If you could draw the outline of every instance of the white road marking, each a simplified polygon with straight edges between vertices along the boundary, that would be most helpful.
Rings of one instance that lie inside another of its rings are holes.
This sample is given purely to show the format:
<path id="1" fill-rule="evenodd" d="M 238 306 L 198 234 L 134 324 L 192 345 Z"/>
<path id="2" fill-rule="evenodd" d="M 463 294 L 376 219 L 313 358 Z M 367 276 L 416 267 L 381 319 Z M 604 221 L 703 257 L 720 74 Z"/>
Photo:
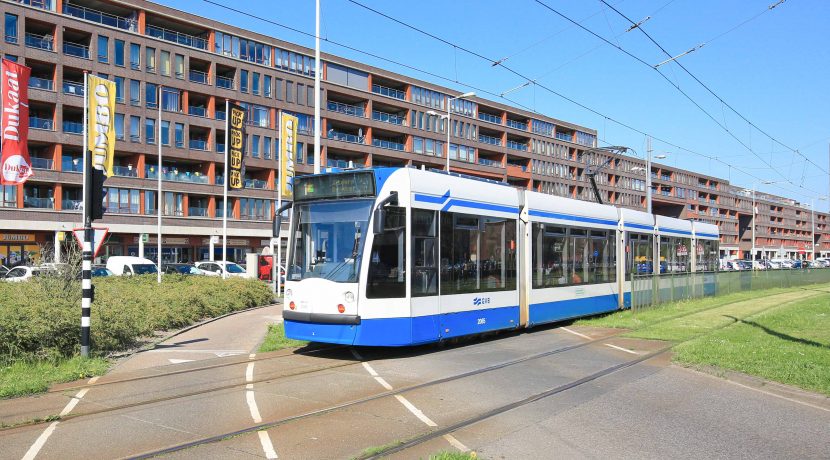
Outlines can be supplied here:
<path id="1" fill-rule="evenodd" d="M 467 451 L 471 450 L 458 440 L 451 434 L 447 434 L 443 436 L 449 443 L 462 452 L 469 452 Z"/>
<path id="2" fill-rule="evenodd" d="M 196 360 L 186 359 L 167 359 L 173 364 L 179 364 L 181 363 L 192 362 Z"/>
<path id="3" fill-rule="evenodd" d="M 37 439 L 27 452 L 23 458 L 23 460 L 33 460 L 38 454 L 59 423 L 59 420 L 51 423 Z M 89 388 L 82 389 L 71 399 L 60 413 L 60 416 L 64 416 L 70 413 L 89 390 Z M 87 384 L 90 385 L 95 383 L 99 379 L 98 375 L 88 380 Z"/>
<path id="4" fill-rule="evenodd" d="M 245 376 L 246 378 L 246 382 L 252 382 L 253 378 L 253 371 L 255 363 L 254 362 L 250 362 L 247 367 Z"/>
<path id="5" fill-rule="evenodd" d="M 254 359 L 256 355 L 257 354 L 252 353 L 250 354 L 249 355 L 249 359 Z"/>
<path id="6" fill-rule="evenodd" d="M 59 422 L 56 421 L 51 423 L 30 448 L 27 452 L 23 458 L 23 460 L 33 460 L 37 455 L 49 437 L 55 429 Z"/>
<path id="7" fill-rule="evenodd" d="M 592 340 L 592 338 L 586 335 L 572 330 L 566 327 L 561 327 L 560 329 L 567 332 L 589 340 Z"/>
<path id="8" fill-rule="evenodd" d="M 274 449 L 271 441 L 267 431 L 259 431 L 258 433 L 261 444 L 264 451 L 267 459 L 277 459 L 278 457 Z"/>
<path id="9" fill-rule="evenodd" d="M 379 375 L 367 362 L 362 362 L 363 367 L 368 371 L 371 376 L 376 377 Z"/>
<path id="10" fill-rule="evenodd" d="M 247 385 L 246 383 L 246 389 L 250 389 L 251 390 L 253 389 L 253 385 L 252 383 L 248 383 Z"/>
<path id="11" fill-rule="evenodd" d="M 393 390 L 393 387 L 381 377 L 379 376 L 374 376 L 375 380 L 379 382 L 385 389 L 389 390 Z"/>
<path id="12" fill-rule="evenodd" d="M 255 423 L 261 423 L 262 421 L 255 399 L 253 390 L 246 390 L 246 399 L 250 412 L 251 416 Z"/>
<path id="13" fill-rule="evenodd" d="M 395 395 L 395 398 L 400 402 L 411 412 L 419 419 L 427 425 L 431 427 L 437 427 L 437 424 L 430 419 L 420 410 L 404 397 L 400 395 Z"/>
<path id="14" fill-rule="evenodd" d="M 621 347 L 611 344 L 604 344 L 607 346 L 617 350 L 636 355 L 638 355 L 641 353 L 625 348 Z"/>

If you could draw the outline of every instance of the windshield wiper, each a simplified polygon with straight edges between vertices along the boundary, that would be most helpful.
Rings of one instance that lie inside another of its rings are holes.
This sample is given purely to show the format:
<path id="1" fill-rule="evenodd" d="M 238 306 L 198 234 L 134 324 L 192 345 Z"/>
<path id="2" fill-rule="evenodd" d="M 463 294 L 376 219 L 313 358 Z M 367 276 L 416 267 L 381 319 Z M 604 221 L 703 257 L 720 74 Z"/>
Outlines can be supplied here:
<path id="1" fill-rule="evenodd" d="M 355 263 L 352 265 L 356 266 L 356 258 L 360 249 L 360 245 L 358 243 L 358 247 L 354 249 L 350 257 L 346 258 L 336 266 L 324 277 L 324 279 L 333 280 L 333 276 L 343 269 L 350 260 Z"/>

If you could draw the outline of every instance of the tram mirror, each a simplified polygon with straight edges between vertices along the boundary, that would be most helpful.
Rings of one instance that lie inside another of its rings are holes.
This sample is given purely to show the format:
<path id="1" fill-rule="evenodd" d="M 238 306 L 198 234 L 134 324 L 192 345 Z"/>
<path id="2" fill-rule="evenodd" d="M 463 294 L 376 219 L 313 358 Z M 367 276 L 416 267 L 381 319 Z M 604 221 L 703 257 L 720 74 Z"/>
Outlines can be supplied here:
<path id="1" fill-rule="evenodd" d="M 382 234 L 384 230 L 384 225 L 386 218 L 386 209 L 382 206 L 380 206 L 375 209 L 373 219 L 373 235 Z"/>

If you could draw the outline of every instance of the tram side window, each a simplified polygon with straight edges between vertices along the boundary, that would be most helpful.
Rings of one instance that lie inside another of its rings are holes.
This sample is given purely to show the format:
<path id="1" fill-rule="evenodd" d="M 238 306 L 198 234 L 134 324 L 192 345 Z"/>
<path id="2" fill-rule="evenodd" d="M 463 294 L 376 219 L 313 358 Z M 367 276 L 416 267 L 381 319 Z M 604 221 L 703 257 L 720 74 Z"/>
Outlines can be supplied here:
<path id="1" fill-rule="evenodd" d="M 567 229 L 562 227 L 556 227 L 535 222 L 532 227 L 532 244 L 533 288 L 540 288 L 571 284 L 565 274 L 568 272 L 568 239 L 566 235 Z"/>
<path id="2" fill-rule="evenodd" d="M 441 295 L 487 291 L 514 290 L 516 286 L 516 220 L 486 217 L 454 213 L 441 213 Z"/>
<path id="3" fill-rule="evenodd" d="M 711 240 L 698 240 L 696 249 L 697 265 L 697 271 L 715 271 L 718 266 L 718 250 L 717 241 Z"/>
<path id="4" fill-rule="evenodd" d="M 533 288 L 540 288 L 584 284 L 606 283 L 616 281 L 615 231 L 568 228 L 535 223 L 532 228 L 532 245 Z"/>
<path id="5" fill-rule="evenodd" d="M 691 242 L 690 238 L 685 238 L 660 236 L 660 273 L 679 273 L 690 272 L 691 267 L 690 260 L 690 250 Z"/>
<path id="6" fill-rule="evenodd" d="M 412 209 L 412 297 L 438 295 L 437 265 L 437 216 L 436 211 Z"/>
<path id="7" fill-rule="evenodd" d="M 586 282 L 593 283 L 605 283 L 614 282 L 616 278 L 615 262 L 616 258 L 615 243 L 615 232 L 603 230 L 591 230 L 589 234 L 589 247 L 586 260 L 587 264 L 586 271 L 589 275 Z"/>
<path id="8" fill-rule="evenodd" d="M 406 246 L 405 242 L 406 216 L 405 208 L 397 207 L 386 207 L 385 220 L 382 233 L 375 235 L 371 252 L 366 294 L 367 298 L 401 298 L 406 296 L 406 278 L 405 274 L 406 260 Z"/>
<path id="9" fill-rule="evenodd" d="M 627 257 L 630 261 L 627 265 L 627 273 L 631 273 L 632 269 L 637 275 L 645 275 L 653 273 L 653 247 L 652 245 L 653 239 L 652 235 L 629 233 L 629 251 L 627 251 Z"/>

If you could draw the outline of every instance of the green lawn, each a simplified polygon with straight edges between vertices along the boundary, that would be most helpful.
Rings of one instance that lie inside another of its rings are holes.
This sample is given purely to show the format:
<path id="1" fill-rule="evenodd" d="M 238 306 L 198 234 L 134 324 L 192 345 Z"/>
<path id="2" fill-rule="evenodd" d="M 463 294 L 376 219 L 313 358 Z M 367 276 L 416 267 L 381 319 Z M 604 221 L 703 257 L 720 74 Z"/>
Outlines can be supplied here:
<path id="1" fill-rule="evenodd" d="M 83 359 L 79 357 L 73 358 L 58 358 L 55 362 L 45 361 L 20 361 L 0 367 L 0 398 L 37 393 L 47 390 L 49 386 L 55 383 L 67 382 L 104 374 L 110 365 L 107 360 L 100 358 Z"/>
<path id="2" fill-rule="evenodd" d="M 681 364 L 716 366 L 830 395 L 830 294 L 801 300 L 754 316 L 743 319 L 731 326 L 678 345 L 675 349 L 675 360 Z"/>
<path id="3" fill-rule="evenodd" d="M 266 352 L 278 350 L 286 348 L 295 348 L 307 345 L 310 342 L 290 339 L 285 337 L 285 332 L 283 323 L 278 323 L 276 324 L 269 325 L 266 337 L 259 349 L 258 352 Z"/>

